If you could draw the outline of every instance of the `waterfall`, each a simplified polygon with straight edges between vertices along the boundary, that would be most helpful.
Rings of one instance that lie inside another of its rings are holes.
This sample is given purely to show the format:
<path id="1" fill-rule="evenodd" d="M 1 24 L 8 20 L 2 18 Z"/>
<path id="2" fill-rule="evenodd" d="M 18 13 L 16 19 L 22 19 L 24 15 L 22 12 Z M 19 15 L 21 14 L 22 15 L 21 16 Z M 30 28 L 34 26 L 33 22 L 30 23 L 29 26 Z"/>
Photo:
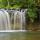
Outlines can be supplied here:
<path id="1" fill-rule="evenodd" d="M 11 29 L 10 26 L 10 21 L 9 14 L 4 10 L 0 10 L 0 30 L 10 30 Z"/>
<path id="2" fill-rule="evenodd" d="M 14 13 L 14 25 L 13 29 L 16 30 L 14 29 L 21 30 L 25 30 L 25 14 L 26 10 L 22 11 L 24 10 L 18 11 L 16 10 Z"/>
<path id="3" fill-rule="evenodd" d="M 22 11 L 18 10 L 13 10 L 12 14 L 11 12 L 11 17 L 10 17 L 8 12 L 5 10 L 0 10 L 0 30 L 12 30 L 16 31 L 14 30 L 24 31 L 25 29 L 25 22 L 26 18 L 25 20 L 25 14 L 26 10 L 20 10 Z M 13 18 L 13 25 L 12 22 L 11 24 L 12 20 Z M 10 25 L 12 24 L 13 26 Z M 10 23 L 10 19 L 11 21 Z"/>

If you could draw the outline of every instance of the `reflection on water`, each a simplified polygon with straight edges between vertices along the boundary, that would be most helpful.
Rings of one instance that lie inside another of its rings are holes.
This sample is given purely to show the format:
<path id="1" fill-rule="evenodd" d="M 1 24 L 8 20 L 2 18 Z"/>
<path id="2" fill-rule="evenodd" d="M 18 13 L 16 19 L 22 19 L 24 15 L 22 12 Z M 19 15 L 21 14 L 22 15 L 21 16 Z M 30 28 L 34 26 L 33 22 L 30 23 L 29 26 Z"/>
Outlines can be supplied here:
<path id="1" fill-rule="evenodd" d="M 9 33 L 5 32 L 4 33 L 0 33 L 0 40 L 40 40 L 40 32 L 14 32 L 10 33 L 9 31 Z"/>

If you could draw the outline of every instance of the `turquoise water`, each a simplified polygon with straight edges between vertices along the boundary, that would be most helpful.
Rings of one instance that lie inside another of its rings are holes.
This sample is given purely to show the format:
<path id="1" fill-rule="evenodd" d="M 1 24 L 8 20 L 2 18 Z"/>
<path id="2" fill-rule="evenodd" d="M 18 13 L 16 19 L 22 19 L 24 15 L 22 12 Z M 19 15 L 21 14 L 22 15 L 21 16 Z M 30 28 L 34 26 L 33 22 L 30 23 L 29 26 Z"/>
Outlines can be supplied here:
<path id="1" fill-rule="evenodd" d="M 0 40 L 40 40 L 40 32 L 3 32 L 5 33 L 1 32 L 0 35 Z"/>

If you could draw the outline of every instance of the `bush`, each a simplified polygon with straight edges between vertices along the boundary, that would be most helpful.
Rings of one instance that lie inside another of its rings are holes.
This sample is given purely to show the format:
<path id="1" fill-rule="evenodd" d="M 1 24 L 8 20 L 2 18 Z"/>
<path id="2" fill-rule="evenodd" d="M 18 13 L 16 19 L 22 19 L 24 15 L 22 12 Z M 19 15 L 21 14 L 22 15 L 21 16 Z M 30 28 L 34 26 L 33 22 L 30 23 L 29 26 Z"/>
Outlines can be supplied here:
<path id="1" fill-rule="evenodd" d="M 28 16 L 31 22 L 34 22 L 35 18 L 37 18 L 37 15 L 35 7 L 34 9 L 28 9 L 28 13 L 27 11 L 28 15 Z"/>

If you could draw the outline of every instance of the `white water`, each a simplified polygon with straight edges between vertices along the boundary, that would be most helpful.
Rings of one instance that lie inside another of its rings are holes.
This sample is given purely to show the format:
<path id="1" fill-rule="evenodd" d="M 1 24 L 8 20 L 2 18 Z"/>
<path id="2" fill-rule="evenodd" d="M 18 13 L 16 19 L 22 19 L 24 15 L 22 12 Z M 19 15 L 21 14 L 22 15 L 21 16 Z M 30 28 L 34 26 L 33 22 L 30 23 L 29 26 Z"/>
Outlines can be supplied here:
<path id="1" fill-rule="evenodd" d="M 27 32 L 27 30 L 1 30 L 0 32 Z"/>
<path id="2" fill-rule="evenodd" d="M 21 31 L 25 31 L 25 12 L 27 12 L 22 10 L 20 11 L 15 10 L 15 12 L 14 10 L 11 16 L 13 16 L 14 13 L 14 24 L 13 23 L 14 27 L 13 25 L 13 31 L 17 31 L 15 30 L 16 28 L 18 32 L 18 30 Z M 4 10 L 0 10 L 0 30 L 5 30 L 9 31 L 7 32 L 12 31 L 10 23 L 10 18 L 8 12 L 7 12 Z M 12 19 L 13 17 L 11 17 L 11 21 Z"/>
<path id="3" fill-rule="evenodd" d="M 14 13 L 14 25 L 13 29 L 16 30 L 14 29 L 21 30 L 25 30 L 25 13 L 26 11 L 23 12 L 23 10 L 19 11 L 16 10 Z M 17 28 L 16 29 L 16 27 L 17 27 Z"/>
<path id="4" fill-rule="evenodd" d="M 11 29 L 10 26 L 10 21 L 9 14 L 4 10 L 0 10 L 0 30 L 10 30 Z"/>

